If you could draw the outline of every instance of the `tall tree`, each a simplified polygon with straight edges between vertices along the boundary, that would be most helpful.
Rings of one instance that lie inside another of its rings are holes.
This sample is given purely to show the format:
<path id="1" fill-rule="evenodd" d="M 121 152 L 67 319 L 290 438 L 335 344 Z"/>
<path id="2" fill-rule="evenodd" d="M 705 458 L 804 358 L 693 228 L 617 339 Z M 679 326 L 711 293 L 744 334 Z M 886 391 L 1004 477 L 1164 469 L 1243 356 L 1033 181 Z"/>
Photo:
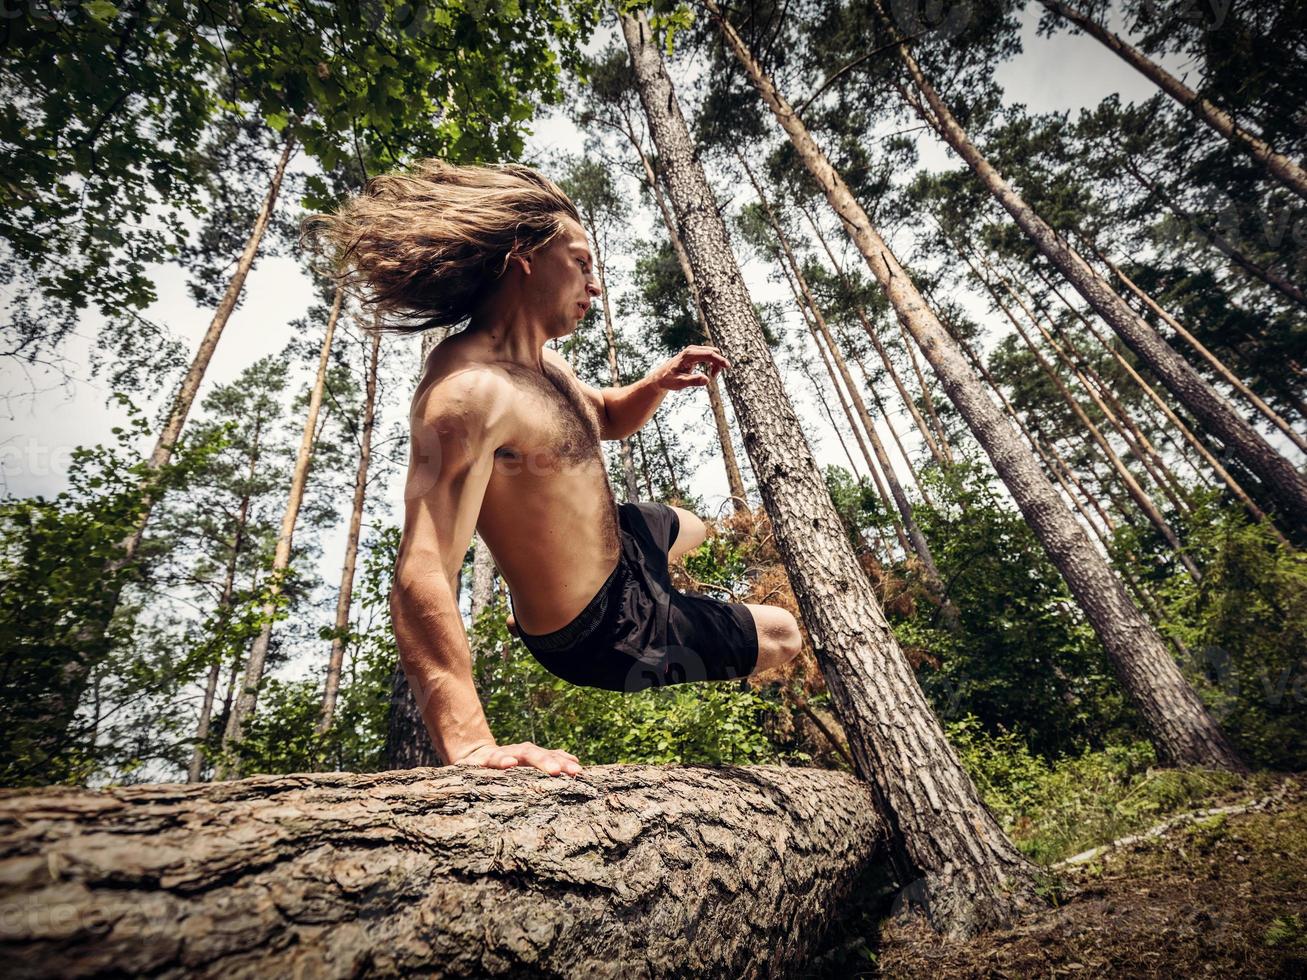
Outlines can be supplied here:
<path id="1" fill-rule="evenodd" d="M 350 613 L 363 515 L 366 502 L 372 438 L 376 419 L 377 379 L 380 356 L 380 333 L 374 330 L 370 339 L 367 361 L 366 395 L 359 427 L 359 456 L 338 596 L 320 718 L 317 731 L 324 735 L 332 726 L 340 683 L 340 678 L 350 621 Z"/>
<path id="2" fill-rule="evenodd" d="M 621 14 L 621 26 L 674 209 L 698 283 L 712 337 L 734 366 L 724 375 L 774 532 L 827 684 L 839 708 L 858 773 L 871 784 L 890 831 L 889 854 L 903 886 L 920 881 L 934 921 L 951 932 L 964 933 L 1008 918 L 1015 910 L 1034 901 L 1032 870 L 987 811 L 935 718 L 851 548 L 765 342 L 762 327 L 728 243 L 726 228 L 691 141 L 655 38 L 643 12 Z"/>
<path id="3" fill-rule="evenodd" d="M 1238 122 L 1231 114 L 1219 108 L 1118 35 L 1101 25 L 1088 14 L 1058 0 L 1040 0 L 1050 13 L 1063 19 L 1093 37 L 1155 84 L 1165 93 L 1220 135 L 1260 164 L 1270 176 L 1307 200 L 1307 171 L 1292 159 L 1277 151 L 1263 139 Z"/>
<path id="4" fill-rule="evenodd" d="M 1243 764 L 1172 659 L 1161 638 L 1127 596 L 1105 561 L 1100 557 L 1037 463 L 968 367 L 961 352 L 844 181 L 713 0 L 705 1 L 729 48 L 825 196 L 899 316 L 927 358 L 943 388 L 986 453 L 1094 627 L 1162 757 L 1173 763 L 1243 769 Z"/>
<path id="5" fill-rule="evenodd" d="M 813 337 L 820 350 L 823 346 L 833 361 L 873 450 L 879 469 L 912 547 L 921 563 L 928 589 L 940 604 L 948 621 L 957 623 L 957 613 L 948 600 L 945 588 L 929 546 L 913 515 L 913 508 L 898 479 L 869 412 L 844 358 L 815 299 L 793 250 L 780 218 L 773 209 L 761 185 L 742 156 L 737 156 L 753 187 L 777 241 L 782 256 L 797 284 L 796 301 L 808 308 L 812 315 Z"/>
<path id="6" fill-rule="evenodd" d="M 999 173 L 972 140 L 930 80 L 878 0 L 874 0 L 916 93 L 899 86 L 904 99 L 960 156 L 1050 264 L 1054 266 L 1189 410 L 1258 476 L 1275 495 L 1288 520 L 1307 526 L 1307 480 L 1279 453 L 1224 398 L 1141 317 L 1110 286 L 1077 251 L 1045 221 Z"/>
<path id="7" fill-rule="evenodd" d="M 265 585 L 267 597 L 263 607 L 264 624 L 250 652 L 241 688 L 229 716 L 223 738 L 223 749 L 232 752 L 240 742 L 246 721 L 254 712 L 275 622 L 278 617 L 281 583 L 290 566 L 293 538 L 303 499 L 318 432 L 318 418 L 322 402 L 330 353 L 344 298 L 344 288 L 337 287 L 326 322 L 314 384 L 311 389 L 303 429 L 269 578 Z M 233 775 L 236 769 L 230 760 L 222 766 L 223 778 Z"/>

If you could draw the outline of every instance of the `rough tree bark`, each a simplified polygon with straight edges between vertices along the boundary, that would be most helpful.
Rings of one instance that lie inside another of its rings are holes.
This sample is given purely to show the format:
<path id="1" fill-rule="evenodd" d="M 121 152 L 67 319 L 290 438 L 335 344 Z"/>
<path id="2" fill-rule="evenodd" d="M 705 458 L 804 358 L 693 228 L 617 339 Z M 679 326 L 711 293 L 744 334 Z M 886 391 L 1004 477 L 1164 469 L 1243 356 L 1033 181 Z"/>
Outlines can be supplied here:
<path id="1" fill-rule="evenodd" d="M 1149 79 L 1171 98 L 1191 112 L 1235 146 L 1245 151 L 1262 165 L 1270 175 L 1302 197 L 1307 199 L 1307 171 L 1286 156 L 1277 152 L 1264 141 L 1238 124 L 1231 115 L 1201 96 L 1129 43 L 1100 25 L 1089 16 L 1058 0 L 1041 0 L 1045 7 L 1088 33 Z"/>
<path id="2" fill-rule="evenodd" d="M 105 792 L 59 789 L 0 794 L 0 948 L 10 977 L 164 976 L 321 978 L 418 974 L 455 977 L 789 976 L 803 966 L 877 857 L 881 832 L 867 787 L 845 773 L 791 767 L 595 766 L 576 778 L 552 777 L 524 768 L 500 771 L 463 767 L 360 775 L 341 773 L 256 777 L 226 784 L 125 786 Z"/>
<path id="3" fill-rule="evenodd" d="M 367 481 L 371 455 L 371 442 L 375 420 L 377 381 L 380 346 L 379 324 L 374 324 L 369 349 L 369 360 L 360 437 L 360 449 L 343 565 L 337 603 L 333 636 L 325 684 L 321 716 L 318 725 L 318 734 L 324 734 L 331 729 L 335 711 L 345 648 L 345 634 L 348 629 L 362 520 L 367 494 Z"/>
<path id="4" fill-rule="evenodd" d="M 286 506 L 282 519 L 268 582 L 269 597 L 262 610 L 263 626 L 251 648 L 241 688 L 233 704 L 223 736 L 223 749 L 230 750 L 241 741 L 244 724 L 254 712 L 271 638 L 280 590 L 280 579 L 289 569 L 294 532 L 308 479 L 331 347 L 344 298 L 343 288 L 337 287 L 326 325 L 314 384 L 312 388 Z M 229 751 L 219 769 L 220 778 L 235 774 Z"/>
<path id="5" fill-rule="evenodd" d="M 704 0 L 728 44 L 816 182 L 939 379 L 942 387 L 990 458 L 1001 478 L 1095 629 L 1163 759 L 1174 764 L 1193 764 L 1241 770 L 1243 763 L 1181 673 L 1158 634 L 1134 604 L 1040 468 L 967 365 L 963 355 L 825 154 L 712 0 Z"/>
<path id="6" fill-rule="evenodd" d="M 824 676 L 846 732 L 857 772 L 873 787 L 877 810 L 889 829 L 888 852 L 899 882 L 915 894 L 936 926 L 958 936 L 1001 921 L 1037 903 L 1033 870 L 984 806 L 975 787 L 946 738 L 888 624 L 848 540 L 779 375 L 731 248 L 721 213 L 698 161 L 657 44 L 642 12 L 621 16 L 621 25 L 680 230 L 696 276 L 712 337 L 734 366 L 724 376 L 774 533 Z"/>
<path id="7" fill-rule="evenodd" d="M 921 99 L 903 89 L 904 100 L 952 147 L 1032 243 L 1174 395 L 1255 474 L 1267 485 L 1290 520 L 1307 525 L 1307 479 L 1213 388 L 1182 356 L 1124 301 L 1078 252 L 1036 213 L 978 149 L 918 65 L 907 45 L 900 41 L 897 50 Z"/>

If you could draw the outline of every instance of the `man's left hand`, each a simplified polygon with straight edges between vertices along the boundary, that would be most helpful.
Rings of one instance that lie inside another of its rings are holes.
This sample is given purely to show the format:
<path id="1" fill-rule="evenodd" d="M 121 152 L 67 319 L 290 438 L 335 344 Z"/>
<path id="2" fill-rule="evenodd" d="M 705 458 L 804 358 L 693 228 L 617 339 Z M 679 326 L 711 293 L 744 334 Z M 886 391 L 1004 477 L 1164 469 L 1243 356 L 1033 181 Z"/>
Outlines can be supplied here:
<path id="1" fill-rule="evenodd" d="M 692 345 L 685 348 L 672 358 L 655 369 L 649 376 L 660 389 L 671 391 L 694 386 L 707 386 L 710 375 L 715 378 L 718 372 L 730 368 L 730 363 L 716 347 Z M 707 365 L 707 371 L 700 371 L 695 368 L 700 363 Z"/>

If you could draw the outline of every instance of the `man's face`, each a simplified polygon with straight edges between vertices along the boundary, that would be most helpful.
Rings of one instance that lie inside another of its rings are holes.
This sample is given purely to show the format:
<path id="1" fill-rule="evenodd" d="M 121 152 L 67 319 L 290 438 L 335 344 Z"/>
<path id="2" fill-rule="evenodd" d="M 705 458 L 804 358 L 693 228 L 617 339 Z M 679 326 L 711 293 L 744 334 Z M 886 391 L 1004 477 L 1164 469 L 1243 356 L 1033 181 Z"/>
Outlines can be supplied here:
<path id="1" fill-rule="evenodd" d="M 557 324 L 557 336 L 564 336 L 573 332 L 600 291 L 594 267 L 593 257 L 583 227 L 573 219 L 566 217 L 562 219 L 563 230 L 548 245 L 536 251 L 529 257 L 530 273 L 525 282 L 527 290 L 542 310 L 552 310 L 556 314 L 550 319 Z"/>

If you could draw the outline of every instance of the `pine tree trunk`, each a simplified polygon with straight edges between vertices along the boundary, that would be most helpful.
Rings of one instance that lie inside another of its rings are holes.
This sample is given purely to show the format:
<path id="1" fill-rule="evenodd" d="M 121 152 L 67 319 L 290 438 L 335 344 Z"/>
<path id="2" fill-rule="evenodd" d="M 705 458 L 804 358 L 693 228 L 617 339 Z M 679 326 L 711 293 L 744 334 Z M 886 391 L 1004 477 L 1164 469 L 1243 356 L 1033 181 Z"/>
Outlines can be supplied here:
<path id="1" fill-rule="evenodd" d="M 1185 223 L 1199 241 L 1212 247 L 1227 259 L 1235 267 L 1251 278 L 1269 287 L 1300 307 L 1307 308 L 1307 295 L 1297 286 L 1282 275 L 1250 258 L 1213 226 L 1205 227 L 1199 219 L 1162 186 L 1146 175 L 1130 157 L 1124 157 L 1123 165 L 1149 195 L 1157 197 L 1168 209 Z"/>
<path id="2" fill-rule="evenodd" d="M 156 472 L 168 464 L 218 342 L 240 298 L 272 215 L 294 144 L 289 137 L 284 144 L 266 195 L 231 279 L 172 404 L 167 422 L 157 441 L 148 463 L 149 470 Z M 139 546 L 153 501 L 152 495 L 147 495 L 144 512 L 135 531 L 123 544 L 123 563 L 132 561 Z"/>
<path id="3" fill-rule="evenodd" d="M 470 611 L 471 621 L 475 623 L 483 611 L 489 607 L 493 601 L 495 570 L 493 557 L 479 534 L 474 538 L 474 550 L 471 601 Z"/>
<path id="4" fill-rule="evenodd" d="M 655 199 L 687 285 L 704 338 L 709 337 L 693 272 L 672 213 L 663 193 L 657 174 L 633 131 L 628 130 L 627 134 L 640 159 L 646 183 Z M 744 482 L 740 471 L 724 404 L 716 377 L 709 376 L 707 388 L 734 510 L 737 514 L 749 511 Z"/>
<path id="5" fill-rule="evenodd" d="M 686 499 L 679 485 L 677 478 L 674 464 L 665 438 L 662 429 L 658 413 L 654 412 L 653 420 L 660 448 L 668 474 L 671 489 L 675 498 L 682 502 Z"/>
<path id="6" fill-rule="evenodd" d="M 946 461 L 951 465 L 953 461 L 946 431 L 935 409 L 929 386 L 918 362 L 912 341 L 903 325 L 898 322 L 899 332 L 913 372 L 918 381 L 921 392 L 922 402 L 934 427 L 938 444 Z"/>
<path id="7" fill-rule="evenodd" d="M 1118 433 L 1130 452 L 1144 468 L 1152 481 L 1179 513 L 1185 513 L 1189 508 L 1182 496 L 1183 489 L 1176 490 L 1174 482 L 1167 479 L 1164 463 L 1143 434 L 1124 411 L 1109 388 L 1085 360 L 1080 357 L 1067 335 L 1052 324 L 1051 318 L 1043 317 L 1027 306 L 1008 279 L 1003 278 L 1003 284 L 1006 291 L 1020 307 L 1031 324 L 1035 326 L 1047 346 L 1062 365 L 1072 374 L 1108 424 Z M 1050 330 L 1055 330 L 1059 336 L 1055 337 Z"/>
<path id="8" fill-rule="evenodd" d="M 859 305 L 855 309 L 856 314 L 917 428 L 937 464 L 944 470 L 950 465 L 950 461 L 936 441 L 928 424 L 901 379 L 863 308 Z M 852 285 L 841 267 L 814 217 L 805 210 L 806 215 L 843 285 L 852 295 Z"/>
<path id="9" fill-rule="evenodd" d="M 1146 490 L 1142 487 L 1098 426 L 1090 418 L 1075 396 L 1067 387 L 1055 369 L 1045 358 L 1018 320 L 1005 309 L 1019 334 L 1041 369 L 1053 384 L 1085 430 L 1101 450 L 1127 490 L 1131 498 L 1166 542 L 1195 582 L 1201 582 L 1201 571 L 1186 553 L 1177 534 Z M 1096 400 L 1096 406 L 1107 416 L 1106 407 Z"/>
<path id="10" fill-rule="evenodd" d="M 820 384 L 806 363 L 801 363 L 801 369 L 811 384 L 819 405 L 837 439 L 849 464 L 851 474 L 856 481 L 861 481 L 863 477 L 856 462 L 843 437 L 841 430 L 834 417 Z M 882 494 L 881 498 L 888 510 L 888 503 Z"/>
<path id="11" fill-rule="evenodd" d="M 595 225 L 591 222 L 589 231 L 595 254 L 595 265 L 601 291 L 601 300 L 605 331 L 607 357 L 612 387 L 618 387 L 622 385 L 617 356 L 616 337 L 612 318 L 610 300 L 606 282 L 606 273 L 604 257 Z M 623 474 L 626 501 L 633 502 L 640 500 L 630 437 L 619 440 L 619 452 Z"/>
<path id="12" fill-rule="evenodd" d="M 1081 371 L 1092 380 L 1104 400 L 1108 403 L 1119 420 L 1129 428 L 1133 436 L 1153 463 L 1179 500 L 1170 498 L 1178 510 L 1188 511 L 1192 509 L 1187 498 L 1187 491 L 1172 471 L 1162 454 L 1152 442 L 1141 425 L 1135 422 L 1128 408 L 1122 403 L 1110 384 L 1081 352 L 1068 331 L 1056 325 L 1050 312 L 1045 308 L 1043 312 L 1046 320 L 1068 351 Z M 1088 328 L 1090 322 L 1047 277 L 1042 270 L 1036 267 L 1036 274 L 1045 285 L 1058 299 L 1068 311 Z M 1033 293 L 1027 285 L 1025 292 L 1031 299 L 1036 300 Z"/>
<path id="13" fill-rule="evenodd" d="M 1052 474 L 1104 546 L 1105 550 L 1110 550 L 1110 540 L 1101 531 L 1080 502 L 1080 498 L 1067 485 L 1064 475 L 1074 477 L 1052 445 L 1045 447 L 1028 427 L 983 363 L 964 340 L 954 337 L 955 341 L 968 359 L 976 372 L 999 398 L 1004 410 L 1045 465 L 1046 470 Z M 1105 529 L 1110 534 L 1114 529 L 1111 519 L 1092 496 L 1087 493 L 1081 493 L 1086 501 L 1095 507 Z M 1057 464 L 1062 462 L 1062 469 Z"/>
<path id="14" fill-rule="evenodd" d="M 642 430 L 638 430 L 635 434 L 636 438 L 636 443 L 640 453 L 641 465 L 644 477 L 647 499 L 652 500 L 656 499 L 656 495 L 651 480 L 651 470 L 642 435 Z"/>
<path id="15" fill-rule="evenodd" d="M 835 393 L 848 427 L 856 442 L 885 512 L 890 518 L 895 534 L 905 556 L 914 552 L 914 547 L 906 533 L 898 510 L 864 437 L 864 429 L 859 425 L 838 374 L 819 339 L 819 334 L 812 321 L 814 311 L 796 285 L 790 264 L 782 260 L 780 266 L 805 325 L 814 340 L 814 345 Z M 818 383 L 809 375 L 819 398 L 825 406 L 825 398 Z M 827 414 L 842 444 L 843 440 L 828 407 Z M 857 477 L 857 467 L 853 471 Z"/>
<path id="16" fill-rule="evenodd" d="M 242 685 L 231 710 L 223 739 L 225 758 L 218 778 L 231 778 L 237 768 L 230 755 L 242 738 L 244 725 L 254 712 L 277 611 L 282 579 L 289 569 L 293 536 L 308 479 L 331 347 L 344 296 L 343 289 L 338 286 L 327 322 L 314 384 L 311 392 L 300 446 L 298 450 L 286 507 L 283 515 L 275 550 L 273 564 L 265 584 L 268 598 L 262 610 L 263 626 L 251 649 Z"/>
<path id="17" fill-rule="evenodd" d="M 838 376 L 811 322 L 807 307 L 791 281 L 791 287 L 795 292 L 795 299 L 800 308 L 804 321 L 813 337 L 815 346 L 835 392 L 848 426 L 856 441 L 882 506 L 889 517 L 899 544 L 905 556 L 914 553 L 915 549 L 905 530 L 898 510 L 863 436 L 863 433 L 846 398 Z M 825 398 L 815 380 L 811 379 L 824 406 Z M 827 415 L 832 415 L 827 407 Z M 858 474 L 855 466 L 854 475 Z"/>
<path id="18" fill-rule="evenodd" d="M 1307 438 L 1290 424 L 1253 391 L 1219 358 L 1173 316 L 1163 308 L 1116 265 L 1100 254 L 1100 257 L 1127 288 L 1195 350 L 1212 369 L 1246 399 L 1301 450 L 1307 454 Z"/>
<path id="19" fill-rule="evenodd" d="M 1240 769 L 1244 766 L 1179 670 L 1154 629 L 1134 605 L 1047 478 L 967 366 L 963 355 L 809 133 L 711 0 L 706 1 L 727 42 L 829 202 L 938 377 L 943 388 L 990 459 L 1096 631 L 1158 749 L 1159 757 L 1171 763 Z"/>
<path id="20" fill-rule="evenodd" d="M 725 405 L 717 379 L 711 375 L 705 388 L 708 394 L 709 400 L 734 512 L 740 514 L 749 512 L 747 496 L 734 447 Z"/>
<path id="21" fill-rule="evenodd" d="M 1286 156 L 1277 152 L 1264 141 L 1238 124 L 1231 115 L 1201 96 L 1140 51 L 1081 12 L 1057 0 L 1040 0 L 1046 7 L 1091 35 L 1154 83 L 1165 93 L 1236 147 L 1245 151 L 1262 165 L 1267 173 L 1300 196 L 1307 200 L 1307 171 Z"/>
<path id="22" fill-rule="evenodd" d="M 906 44 L 899 43 L 899 54 L 930 109 L 911 98 L 906 99 L 962 158 L 1040 252 L 1147 365 L 1155 376 L 1273 492 L 1288 517 L 1302 525 L 1307 524 L 1307 480 L 1210 386 L 1155 330 L 1121 299 L 1072 246 L 1063 240 L 1017 193 L 978 150 L 921 71 Z"/>
<path id="23" fill-rule="evenodd" d="M 897 432 L 892 418 L 879 394 L 875 385 L 862 359 L 858 356 L 855 361 L 867 389 L 871 394 L 879 416 L 883 419 L 895 445 L 909 472 L 918 491 L 927 505 L 931 507 L 935 505 Z M 841 334 L 840 338 L 843 343 L 848 339 Z"/>
<path id="24" fill-rule="evenodd" d="M 713 339 L 734 366 L 724 376 L 769 518 L 823 674 L 847 734 L 857 773 L 870 783 L 888 832 L 889 854 L 900 883 L 927 903 L 927 913 L 938 927 L 959 936 L 1001 921 L 1037 903 L 1032 869 L 987 810 L 936 720 L 855 556 L 788 398 L 730 246 L 724 222 L 692 145 L 661 56 L 642 11 L 620 17 L 637 84 L 690 260 L 695 271 Z"/>
<path id="25" fill-rule="evenodd" d="M 197 726 L 194 746 L 188 768 L 187 781 L 192 783 L 200 781 L 204 760 L 204 747 L 209 734 L 212 711 L 222 667 L 222 660 L 215 660 L 209 671 Z M 219 634 L 226 626 L 233 593 L 234 580 L 243 528 L 248 514 L 249 498 L 248 493 L 242 501 L 238 517 L 238 526 L 225 573 L 224 583 L 218 605 L 218 616 L 214 631 Z M 209 646 L 214 645 L 211 639 Z"/>
<path id="26" fill-rule="evenodd" d="M 1113 357 L 1116 362 L 1129 376 L 1179 433 L 1184 441 L 1197 452 L 1200 457 L 1256 520 L 1265 522 L 1282 541 L 1283 537 L 1238 481 L 1163 399 L 1153 386 L 1142 377 L 1126 357 L 1086 318 L 1084 322 L 1092 335 Z"/>
<path id="27" fill-rule="evenodd" d="M 962 247 L 948 238 L 958 254 L 985 289 L 996 306 L 1011 323 L 1041 370 L 1053 385 L 1088 435 L 1101 451 L 1139 509 L 1162 537 L 1196 582 L 1201 581 L 1201 572 L 1184 550 L 1177 534 L 1104 435 L 1062 380 L 1054 367 L 1048 362 L 1016 316 L 1002 300 L 990 281 L 973 263 Z"/>
<path id="28" fill-rule="evenodd" d="M 370 343 L 365 398 L 360 435 L 360 451 L 338 596 L 333 635 L 325 684 L 321 715 L 317 729 L 319 736 L 331 729 L 335 713 L 349 622 L 363 514 L 367 495 L 367 484 L 371 453 L 371 441 L 375 423 L 377 381 L 381 335 L 375 324 Z"/>
<path id="29" fill-rule="evenodd" d="M 10 977 L 340 978 L 385 976 L 558 978 L 695 977 L 795 977 L 803 974 L 854 899 L 871 891 L 879 865 L 882 833 L 867 786 L 844 772 L 785 766 L 704 767 L 591 766 L 578 778 L 549 777 L 528 767 L 502 771 L 457 767 L 409 772 L 293 774 L 195 786 L 137 785 L 97 792 L 65 788 L 21 793 L 0 798 L 0 953 Z"/>

